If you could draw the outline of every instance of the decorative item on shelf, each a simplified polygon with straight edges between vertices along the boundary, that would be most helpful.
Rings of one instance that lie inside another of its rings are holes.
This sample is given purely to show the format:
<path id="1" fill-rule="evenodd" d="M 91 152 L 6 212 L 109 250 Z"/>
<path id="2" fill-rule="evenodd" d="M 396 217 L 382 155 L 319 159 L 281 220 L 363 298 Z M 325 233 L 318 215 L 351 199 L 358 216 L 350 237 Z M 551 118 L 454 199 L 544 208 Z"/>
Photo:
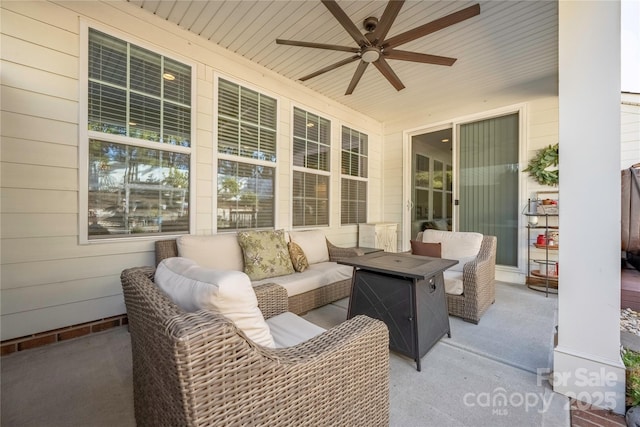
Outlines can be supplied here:
<path id="1" fill-rule="evenodd" d="M 538 152 L 534 158 L 530 160 L 528 167 L 524 171 L 529 173 L 529 174 L 538 184 L 553 186 L 557 186 L 559 181 L 558 159 L 559 157 L 559 144 L 554 144 L 538 151 Z"/>
<path id="2" fill-rule="evenodd" d="M 533 260 L 539 264 L 539 270 L 533 270 L 531 274 L 542 276 L 547 276 L 551 278 L 557 277 L 556 261 L 546 260 Z"/>
<path id="3" fill-rule="evenodd" d="M 541 204 L 538 205 L 538 213 L 543 215 L 559 214 L 559 204 L 558 200 L 550 199 L 544 199 Z"/>
<path id="4" fill-rule="evenodd" d="M 538 225 L 539 221 L 537 214 L 537 210 L 539 201 L 535 199 L 529 199 L 528 204 L 522 209 L 522 213 L 526 215 L 528 223 L 530 227 L 534 227 Z"/>

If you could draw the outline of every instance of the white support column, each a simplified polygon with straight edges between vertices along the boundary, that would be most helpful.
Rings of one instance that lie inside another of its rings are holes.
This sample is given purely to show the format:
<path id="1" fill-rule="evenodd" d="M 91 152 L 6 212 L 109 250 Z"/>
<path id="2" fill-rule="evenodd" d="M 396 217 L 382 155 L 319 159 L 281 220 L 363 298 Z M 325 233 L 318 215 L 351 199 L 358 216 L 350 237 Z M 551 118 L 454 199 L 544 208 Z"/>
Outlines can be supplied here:
<path id="1" fill-rule="evenodd" d="M 558 344 L 554 352 L 554 391 L 624 414 L 625 370 L 619 354 L 620 286 L 620 105 L 620 1 L 559 1 L 559 82 L 560 230 L 562 245 L 559 255 L 559 303 Z"/>

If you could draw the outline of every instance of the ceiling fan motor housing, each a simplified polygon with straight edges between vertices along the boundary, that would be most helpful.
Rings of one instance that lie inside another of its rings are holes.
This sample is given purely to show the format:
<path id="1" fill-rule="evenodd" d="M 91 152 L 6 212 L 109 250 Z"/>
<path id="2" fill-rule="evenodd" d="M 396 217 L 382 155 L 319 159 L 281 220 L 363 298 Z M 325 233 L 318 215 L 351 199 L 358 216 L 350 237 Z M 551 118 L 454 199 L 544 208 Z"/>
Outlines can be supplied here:
<path id="1" fill-rule="evenodd" d="M 363 26 L 366 31 L 371 32 L 375 30 L 378 24 L 378 18 L 374 17 L 366 17 L 363 22 Z"/>

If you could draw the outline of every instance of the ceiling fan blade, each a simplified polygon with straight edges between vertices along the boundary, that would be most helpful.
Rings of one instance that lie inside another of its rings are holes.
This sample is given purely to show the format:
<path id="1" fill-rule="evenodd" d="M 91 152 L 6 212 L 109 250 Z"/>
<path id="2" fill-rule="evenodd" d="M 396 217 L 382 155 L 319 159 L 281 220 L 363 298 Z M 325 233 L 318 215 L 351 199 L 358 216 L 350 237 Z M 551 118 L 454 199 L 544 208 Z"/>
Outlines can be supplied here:
<path id="1" fill-rule="evenodd" d="M 356 42 L 360 46 L 369 46 L 370 44 L 369 40 L 367 40 L 358 28 L 334 0 L 322 0 L 322 2 L 338 21 L 351 36 Z"/>
<path id="2" fill-rule="evenodd" d="M 389 49 L 384 51 L 383 54 L 386 59 L 402 60 L 407 61 L 431 64 L 449 66 L 453 65 L 456 62 L 457 58 L 453 58 L 433 55 L 419 53 L 406 51 Z"/>
<path id="3" fill-rule="evenodd" d="M 375 30 L 373 35 L 372 42 L 375 46 L 379 41 L 383 41 L 396 18 L 402 6 L 403 6 L 404 0 L 399 1 L 391 0 L 387 5 Z"/>
<path id="4" fill-rule="evenodd" d="M 321 49 L 341 51 L 354 53 L 358 53 L 360 49 L 355 47 L 350 47 L 337 45 L 317 43 L 291 40 L 276 39 L 277 44 L 294 46 L 314 48 Z"/>
<path id="5" fill-rule="evenodd" d="M 345 94 L 345 95 L 349 95 L 352 94 L 356 86 L 360 80 L 369 63 L 365 62 L 366 61 L 361 61 L 356 70 L 349 85 Z"/>
<path id="6" fill-rule="evenodd" d="M 430 22 L 421 26 L 395 36 L 383 42 L 382 48 L 392 48 L 417 39 L 434 32 L 465 20 L 480 14 L 480 4 L 476 4 L 466 8 Z"/>
<path id="7" fill-rule="evenodd" d="M 373 63 L 376 67 L 394 87 L 398 91 L 404 89 L 405 87 L 398 77 L 391 68 L 382 56 L 381 57 Z"/>
<path id="8" fill-rule="evenodd" d="M 301 81 L 305 81 L 322 74 L 329 71 L 333 70 L 356 60 L 360 59 L 360 55 L 356 55 L 346 59 L 330 65 L 308 75 L 304 76 L 299 79 Z"/>

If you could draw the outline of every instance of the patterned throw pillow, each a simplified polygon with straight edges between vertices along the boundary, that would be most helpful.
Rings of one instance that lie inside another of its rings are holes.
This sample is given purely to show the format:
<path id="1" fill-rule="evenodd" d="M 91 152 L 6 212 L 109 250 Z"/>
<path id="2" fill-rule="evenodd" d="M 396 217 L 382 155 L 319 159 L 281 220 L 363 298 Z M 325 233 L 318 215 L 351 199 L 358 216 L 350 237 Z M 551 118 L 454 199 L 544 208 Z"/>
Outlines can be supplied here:
<path id="1" fill-rule="evenodd" d="M 410 240 L 412 250 L 412 254 L 433 257 L 437 258 L 441 258 L 441 243 L 426 243 L 418 241 Z"/>
<path id="2" fill-rule="evenodd" d="M 288 247 L 291 259 L 294 269 L 298 272 L 302 272 L 308 268 L 309 264 L 304 252 L 298 244 L 294 242 L 289 242 Z"/>
<path id="3" fill-rule="evenodd" d="M 243 253 L 244 263 L 244 272 L 254 281 L 294 273 L 293 267 L 285 239 L 284 230 L 268 230 L 266 231 L 246 231 L 238 232 L 238 241 Z"/>

